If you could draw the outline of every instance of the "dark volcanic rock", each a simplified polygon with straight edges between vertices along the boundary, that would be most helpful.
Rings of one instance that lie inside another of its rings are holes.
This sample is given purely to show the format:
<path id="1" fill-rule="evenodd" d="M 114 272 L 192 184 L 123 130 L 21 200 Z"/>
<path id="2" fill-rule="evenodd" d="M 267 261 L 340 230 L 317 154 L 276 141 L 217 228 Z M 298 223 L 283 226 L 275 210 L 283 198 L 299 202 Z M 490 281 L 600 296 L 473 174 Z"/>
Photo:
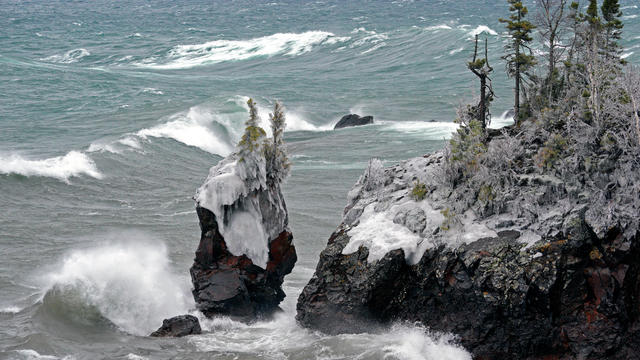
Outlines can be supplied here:
<path id="1" fill-rule="evenodd" d="M 419 264 L 407 266 L 402 249 L 390 252 L 379 261 L 367 263 L 368 250 L 364 247 L 349 256 L 340 254 L 350 238 L 341 227 L 332 235 L 326 249 L 322 252 L 315 274 L 299 297 L 297 319 L 302 325 L 330 333 L 347 333 L 368 331 L 372 323 L 387 323 L 395 320 L 418 321 L 432 329 L 457 334 L 462 344 L 479 359 L 540 358 L 551 355 L 569 359 L 640 359 L 640 249 L 633 239 L 626 239 L 618 228 L 612 228 L 604 239 L 599 240 L 584 223 L 579 223 L 575 233 L 567 233 L 544 245 L 524 251 L 513 240 L 519 232 L 501 232 L 498 237 L 482 239 L 456 249 L 440 247 L 427 250 Z"/>
<path id="2" fill-rule="evenodd" d="M 527 220 L 518 210 L 529 203 L 525 200 L 509 203 L 510 211 L 484 219 L 473 218 L 471 213 L 462 219 L 458 229 L 443 230 L 437 226 L 444 220 L 438 211 L 446 206 L 450 193 L 436 187 L 437 167 L 440 158 L 438 154 L 414 159 L 384 170 L 371 165 L 350 193 L 343 221 L 322 251 L 315 273 L 299 297 L 297 305 L 297 319 L 301 325 L 330 333 L 357 333 L 395 321 L 420 322 L 431 329 L 455 334 L 476 359 L 640 359 L 640 234 L 633 225 L 608 224 L 602 210 L 572 201 L 565 202 L 558 199 L 564 188 L 562 183 L 549 176 L 523 176 L 519 189 L 522 193 L 539 194 L 539 202 L 547 201 L 544 214 Z M 389 251 L 383 257 L 369 261 L 369 249 L 363 246 L 345 255 L 343 251 L 351 239 L 350 231 L 360 226 L 380 226 L 380 215 L 373 223 L 363 215 L 372 209 L 392 220 L 393 224 L 406 226 L 408 237 L 420 230 L 420 242 L 431 242 L 417 262 L 408 262 L 402 249 Z M 423 202 L 406 201 L 415 179 L 419 179 L 431 191 Z M 460 242 L 456 240 L 480 232 L 484 235 Z"/>
<path id="3" fill-rule="evenodd" d="M 276 238 L 271 240 L 269 246 L 269 259 L 265 270 L 257 266 L 246 256 L 234 256 L 228 250 L 224 239 L 218 230 L 218 224 L 214 214 L 205 208 L 197 207 L 197 211 L 202 232 L 194 263 L 190 271 L 192 280 L 194 286 L 193 293 L 198 308 L 208 317 L 218 314 L 227 315 L 246 320 L 250 320 L 258 316 L 267 314 L 277 309 L 279 304 L 284 299 L 285 294 L 281 288 L 285 275 L 290 273 L 297 259 L 292 234 L 285 230 Z"/>
<path id="4" fill-rule="evenodd" d="M 373 124 L 373 116 L 367 116 L 361 117 L 356 114 L 350 114 L 342 117 L 339 121 L 335 126 L 334 129 L 338 129 L 347 127 L 351 127 L 364 125 Z"/>
<path id="5" fill-rule="evenodd" d="M 183 315 L 163 320 L 163 325 L 149 336 L 154 337 L 180 337 L 190 335 L 201 334 L 201 329 L 199 321 L 195 316 L 189 315 Z"/>

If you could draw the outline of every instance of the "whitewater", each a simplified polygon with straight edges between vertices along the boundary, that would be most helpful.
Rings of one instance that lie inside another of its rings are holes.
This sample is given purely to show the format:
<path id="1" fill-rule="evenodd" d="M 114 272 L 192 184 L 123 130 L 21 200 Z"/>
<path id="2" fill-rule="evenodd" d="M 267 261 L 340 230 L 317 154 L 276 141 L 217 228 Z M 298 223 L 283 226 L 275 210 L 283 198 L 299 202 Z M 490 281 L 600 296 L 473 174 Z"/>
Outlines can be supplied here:
<path id="1" fill-rule="evenodd" d="M 325 1 L 269 2 L 250 0 L 240 2 L 206 1 L 74 1 L 53 0 L 39 3 L 5 1 L 0 10 L 0 165 L 0 359 L 448 359 L 471 359 L 452 334 L 435 333 L 420 324 L 396 323 L 383 330 L 362 334 L 331 336 L 301 328 L 294 320 L 296 299 L 315 269 L 320 251 L 341 219 L 348 193 L 372 157 L 380 158 L 385 166 L 441 148 L 456 128 L 454 108 L 477 97 L 476 77 L 467 70 L 475 35 L 488 40 L 496 98 L 491 107 L 493 128 L 510 124 L 512 82 L 503 74 L 504 25 L 497 20 L 509 10 L 506 2 Z M 269 114 L 278 99 L 286 105 L 286 137 L 293 173 L 283 188 L 298 256 L 295 270 L 285 278 L 283 311 L 274 318 L 247 325 L 227 318 L 204 319 L 194 308 L 189 271 L 200 234 L 192 196 L 207 176 L 209 169 L 234 150 L 247 118 L 247 98 L 257 101 L 262 126 L 267 128 Z M 153 339 L 146 336 L 160 326 L 164 318 L 189 313 L 201 318 L 204 334 L 178 339 Z M 622 42 L 627 62 L 640 63 L 639 8 L 633 0 L 622 0 L 626 33 Z M 354 128 L 332 130 L 339 119 L 349 113 L 374 116 L 375 124 Z M 365 227 L 356 240 L 367 243 Z M 392 226 L 381 230 L 397 236 Z"/>

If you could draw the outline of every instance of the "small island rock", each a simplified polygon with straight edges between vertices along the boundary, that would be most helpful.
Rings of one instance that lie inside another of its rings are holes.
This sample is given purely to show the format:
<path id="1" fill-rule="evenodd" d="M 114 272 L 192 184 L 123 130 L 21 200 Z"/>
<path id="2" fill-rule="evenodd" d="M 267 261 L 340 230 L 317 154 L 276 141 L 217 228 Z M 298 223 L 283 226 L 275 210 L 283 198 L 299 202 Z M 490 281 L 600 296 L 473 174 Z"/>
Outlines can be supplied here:
<path id="1" fill-rule="evenodd" d="M 181 337 L 191 335 L 201 334 L 201 329 L 199 321 L 195 316 L 189 315 L 183 315 L 163 320 L 163 325 L 149 336 L 154 337 Z"/>
<path id="2" fill-rule="evenodd" d="M 342 128 L 358 126 L 373 124 L 373 116 L 367 116 L 361 117 L 356 114 L 350 114 L 342 117 L 339 121 L 335 126 L 334 129 L 338 129 Z"/>

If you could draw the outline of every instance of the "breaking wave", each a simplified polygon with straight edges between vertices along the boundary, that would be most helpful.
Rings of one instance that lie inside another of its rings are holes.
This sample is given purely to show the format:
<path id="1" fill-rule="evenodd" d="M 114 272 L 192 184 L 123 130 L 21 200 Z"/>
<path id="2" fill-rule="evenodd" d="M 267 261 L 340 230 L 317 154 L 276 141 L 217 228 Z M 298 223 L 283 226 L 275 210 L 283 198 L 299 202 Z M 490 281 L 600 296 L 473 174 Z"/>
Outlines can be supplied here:
<path id="1" fill-rule="evenodd" d="M 74 63 L 87 56 L 92 55 L 88 50 L 81 48 L 70 50 L 63 54 L 54 55 L 41 59 L 44 61 L 59 63 L 63 63 L 67 64 L 70 63 Z"/>
<path id="2" fill-rule="evenodd" d="M 108 321 L 126 332 L 137 335 L 147 335 L 161 325 L 163 319 L 185 313 L 194 306 L 190 296 L 188 281 L 175 276 L 170 270 L 170 263 L 166 247 L 156 242 L 117 244 L 91 249 L 76 251 L 67 256 L 58 269 L 47 276 L 46 280 L 47 284 L 41 310 L 57 318 L 62 322 L 89 325 L 96 325 Z"/>
<path id="3" fill-rule="evenodd" d="M 0 155 L 0 174 L 16 174 L 26 176 L 32 176 L 53 177 L 68 182 L 69 178 L 75 176 L 86 175 L 100 180 L 103 176 L 98 170 L 93 160 L 84 153 L 76 151 L 70 151 L 67 155 L 38 160 L 27 159 L 17 154 L 11 154 L 7 156 Z"/>
<path id="4" fill-rule="evenodd" d="M 484 33 L 495 36 L 498 35 L 497 32 L 485 25 L 480 25 L 476 27 L 476 28 L 469 32 L 469 37 L 473 38 L 477 35 Z"/>
<path id="5" fill-rule="evenodd" d="M 277 33 L 272 35 L 246 40 L 216 40 L 200 44 L 175 46 L 170 50 L 164 59 L 148 58 L 134 65 L 155 69 L 185 69 L 203 65 L 229 61 L 245 60 L 257 57 L 271 57 L 276 55 L 297 56 L 310 51 L 316 46 L 323 44 L 333 44 L 349 39 L 337 37 L 332 33 L 320 31 L 310 31 L 302 33 Z"/>

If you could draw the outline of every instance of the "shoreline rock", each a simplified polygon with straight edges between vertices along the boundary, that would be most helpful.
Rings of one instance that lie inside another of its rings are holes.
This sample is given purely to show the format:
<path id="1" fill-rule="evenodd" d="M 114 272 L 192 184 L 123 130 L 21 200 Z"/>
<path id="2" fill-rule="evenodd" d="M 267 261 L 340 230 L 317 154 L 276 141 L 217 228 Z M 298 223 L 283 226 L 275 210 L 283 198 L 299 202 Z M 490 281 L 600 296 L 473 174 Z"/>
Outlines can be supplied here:
<path id="1" fill-rule="evenodd" d="M 457 334 L 461 344 L 478 359 L 520 358 L 525 359 L 626 359 L 639 357 L 640 337 L 640 234 L 633 224 L 606 223 L 602 210 L 589 205 L 588 194 L 571 195 L 577 191 L 552 175 L 518 174 L 516 188 L 501 209 L 482 217 L 471 211 L 455 215 L 448 206 L 460 196 L 439 183 L 444 156 L 439 152 L 386 168 L 374 160 L 349 194 L 342 222 L 330 237 L 313 276 L 298 298 L 296 319 L 303 326 L 332 334 L 365 332 L 398 321 L 419 322 L 433 330 Z M 411 193 L 417 183 L 424 185 L 425 200 L 413 199 Z M 538 215 L 532 215 L 531 206 L 539 207 Z M 502 141 L 496 133 L 493 141 Z"/>
<path id="2" fill-rule="evenodd" d="M 152 337 L 181 337 L 189 335 L 196 335 L 202 333 L 199 321 L 195 316 L 189 315 L 183 315 L 163 320 L 162 326 L 154 332 L 149 335 Z"/>
<path id="3" fill-rule="evenodd" d="M 352 127 L 366 125 L 373 124 L 373 116 L 367 116 L 361 117 L 356 114 L 350 114 L 342 117 L 334 127 L 334 130 L 348 127 Z"/>

